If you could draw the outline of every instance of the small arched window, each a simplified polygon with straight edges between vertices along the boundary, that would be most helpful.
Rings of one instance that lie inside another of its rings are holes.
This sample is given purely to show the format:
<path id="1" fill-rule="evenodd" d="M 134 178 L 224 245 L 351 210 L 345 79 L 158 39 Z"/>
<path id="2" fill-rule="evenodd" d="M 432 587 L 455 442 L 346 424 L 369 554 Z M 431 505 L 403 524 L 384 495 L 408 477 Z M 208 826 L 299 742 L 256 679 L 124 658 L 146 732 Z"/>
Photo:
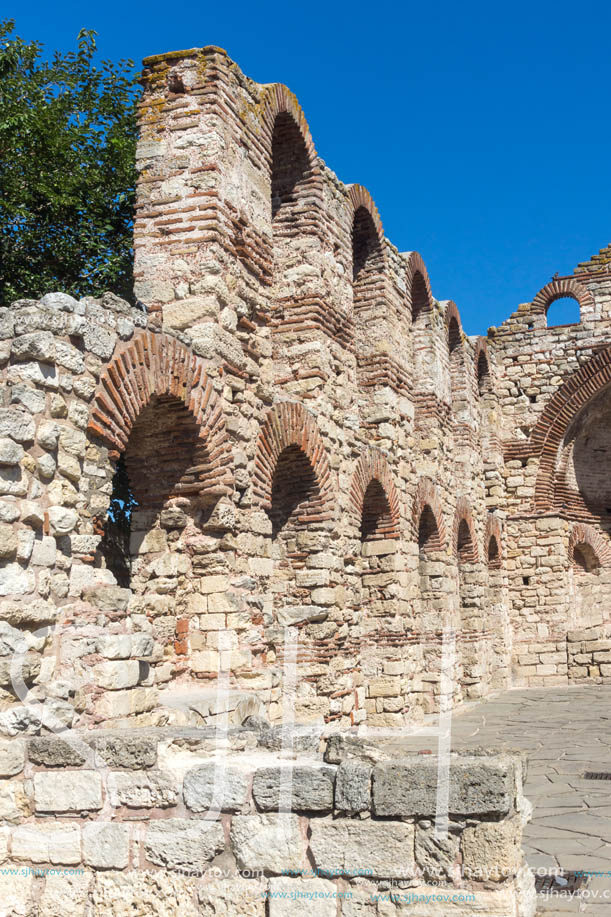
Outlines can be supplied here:
<path id="1" fill-rule="evenodd" d="M 494 568 L 500 566 L 500 557 L 498 541 L 495 535 L 492 535 L 489 540 L 488 544 L 487 557 L 489 566 Z"/>
<path id="2" fill-rule="evenodd" d="M 564 296 L 555 299 L 551 302 L 546 311 L 547 327 L 555 327 L 572 324 L 578 324 L 581 320 L 579 303 L 575 297 L 571 296 Z"/>
<path id="3" fill-rule="evenodd" d="M 366 541 L 376 539 L 383 539 L 389 536 L 394 530 L 391 509 L 386 493 L 380 481 L 374 478 L 370 482 L 365 492 L 363 504 L 361 523 L 361 540 Z"/>
<path id="4" fill-rule="evenodd" d="M 311 172 L 310 160 L 303 136 L 294 118 L 286 112 L 282 112 L 277 115 L 274 125 L 272 143 L 271 197 L 272 227 L 274 238 L 291 238 L 300 231 L 300 222 L 306 205 L 304 201 Z"/>
<path id="5" fill-rule="evenodd" d="M 412 325 L 419 326 L 424 324 L 429 307 L 429 299 L 425 279 L 420 271 L 416 271 L 412 280 L 411 297 Z"/>
<path id="6" fill-rule="evenodd" d="M 576 572 L 583 573 L 587 573 L 596 572 L 600 566 L 599 560 L 591 545 L 584 542 L 575 546 L 573 550 L 573 561 Z"/>
<path id="7" fill-rule="evenodd" d="M 425 505 L 420 516 L 418 532 L 418 543 L 420 552 L 426 552 L 438 549 L 440 537 L 436 518 L 430 506 Z"/>
<path id="8" fill-rule="evenodd" d="M 479 354 L 477 364 L 477 382 L 478 392 L 480 396 L 488 393 L 492 390 L 490 370 L 489 367 L 488 360 L 484 351 L 482 350 Z"/>
<path id="9" fill-rule="evenodd" d="M 355 209 L 352 230 L 353 278 L 353 297 L 355 312 L 361 311 L 376 300 L 380 293 L 383 282 L 383 257 L 382 248 L 374 222 L 370 213 L 363 205 Z"/>

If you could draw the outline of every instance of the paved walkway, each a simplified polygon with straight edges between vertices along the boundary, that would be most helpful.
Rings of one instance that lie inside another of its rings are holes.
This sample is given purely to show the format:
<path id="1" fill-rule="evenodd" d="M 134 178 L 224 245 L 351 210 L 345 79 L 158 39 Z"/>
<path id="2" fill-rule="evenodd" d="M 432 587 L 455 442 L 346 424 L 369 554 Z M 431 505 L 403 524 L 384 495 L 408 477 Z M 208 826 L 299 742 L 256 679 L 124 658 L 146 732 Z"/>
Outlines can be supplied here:
<path id="1" fill-rule="evenodd" d="M 529 763 L 525 794 L 534 806 L 532 821 L 525 827 L 524 846 L 530 867 L 561 867 L 566 870 L 611 871 L 611 781 L 585 780 L 584 771 L 611 771 L 611 687 L 576 686 L 564 688 L 512 690 L 495 698 L 471 705 L 455 713 L 452 724 L 453 746 L 456 750 L 482 746 L 489 748 L 519 749 L 527 753 Z M 602 900 L 602 891 L 607 889 L 611 895 L 611 876 L 590 878 L 587 888 L 591 893 L 599 889 L 598 900 L 591 894 L 571 901 L 540 896 L 538 914 L 545 915 L 573 913 L 583 913 L 598 917 L 611 917 L 611 897 Z"/>

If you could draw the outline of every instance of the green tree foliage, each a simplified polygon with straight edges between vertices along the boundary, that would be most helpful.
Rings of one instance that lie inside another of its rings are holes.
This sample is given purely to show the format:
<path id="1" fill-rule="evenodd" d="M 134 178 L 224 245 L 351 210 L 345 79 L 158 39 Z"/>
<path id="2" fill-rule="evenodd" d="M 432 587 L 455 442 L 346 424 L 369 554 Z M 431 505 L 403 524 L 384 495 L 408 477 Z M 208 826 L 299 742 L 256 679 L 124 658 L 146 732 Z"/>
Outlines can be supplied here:
<path id="1" fill-rule="evenodd" d="M 95 63 L 95 31 L 82 30 L 78 36 L 78 51 L 63 55 L 56 52 L 51 60 L 44 60 L 40 42 L 28 43 L 14 35 L 14 21 L 0 22 L 0 304 L 57 290 L 80 296 L 110 290 L 132 300 L 132 230 L 135 177 L 136 109 L 139 93 L 138 81 L 131 61 Z"/>

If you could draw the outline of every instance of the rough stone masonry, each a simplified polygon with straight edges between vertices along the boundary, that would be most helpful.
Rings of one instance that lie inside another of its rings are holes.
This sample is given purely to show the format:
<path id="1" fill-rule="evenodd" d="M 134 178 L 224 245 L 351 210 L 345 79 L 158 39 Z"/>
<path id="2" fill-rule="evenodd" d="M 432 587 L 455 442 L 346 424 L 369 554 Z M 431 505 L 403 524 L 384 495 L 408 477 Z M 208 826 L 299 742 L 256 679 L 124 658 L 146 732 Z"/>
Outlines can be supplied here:
<path id="1" fill-rule="evenodd" d="M 136 309 L 111 294 L 77 301 L 61 292 L 0 308 L 0 731 L 6 736 L 36 736 L 60 729 L 194 728 L 226 723 L 281 722 L 283 716 L 329 729 L 400 728 L 439 710 L 443 635 L 455 634 L 454 702 L 508 687 L 611 681 L 610 539 L 611 246 L 549 284 L 484 338 L 464 334 L 456 303 L 436 301 L 422 257 L 398 252 L 385 237 L 375 204 L 363 186 L 342 184 L 319 157 L 296 99 L 284 86 L 254 84 L 220 48 L 207 47 L 148 58 L 144 64 L 135 243 Z M 52 783 L 29 772 L 23 788 L 10 770 L 3 788 L 14 823 L 43 811 L 65 818 L 53 804 L 72 789 L 56 768 Z M 579 303 L 580 323 L 547 328 L 547 309 L 566 295 Z M 139 797 L 180 805 L 181 786 L 145 782 Z M 128 522 L 117 522 L 118 493 L 135 502 Z M 87 779 L 85 811 L 107 794 Z M 287 671 L 295 669 L 294 692 L 286 694 Z M 273 781 L 260 798 L 275 800 Z"/>

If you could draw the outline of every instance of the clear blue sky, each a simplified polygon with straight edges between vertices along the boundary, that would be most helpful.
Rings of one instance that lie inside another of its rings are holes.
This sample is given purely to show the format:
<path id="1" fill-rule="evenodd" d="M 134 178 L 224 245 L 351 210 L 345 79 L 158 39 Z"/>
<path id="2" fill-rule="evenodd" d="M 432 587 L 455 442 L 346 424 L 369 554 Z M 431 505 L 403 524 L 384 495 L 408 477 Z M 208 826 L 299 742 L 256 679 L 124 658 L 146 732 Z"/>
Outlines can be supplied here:
<path id="1" fill-rule="evenodd" d="M 358 182 L 368 187 L 380 211 L 386 235 L 401 250 L 419 250 L 427 264 L 435 297 L 456 300 L 466 332 L 479 333 L 507 317 L 520 302 L 529 301 L 556 271 L 563 275 L 611 241 L 611 119 L 609 110 L 611 9 L 608 3 L 537 0 L 507 4 L 488 2 L 319 3 L 191 2 L 109 0 L 99 3 L 33 1 L 15 8 L 16 30 L 23 38 L 43 40 L 47 49 L 72 50 L 80 27 L 95 28 L 103 57 L 131 57 L 138 65 L 145 55 L 215 43 L 225 48 L 247 75 L 260 82 L 284 82 L 296 93 L 308 120 L 318 153 L 345 183 Z"/>

